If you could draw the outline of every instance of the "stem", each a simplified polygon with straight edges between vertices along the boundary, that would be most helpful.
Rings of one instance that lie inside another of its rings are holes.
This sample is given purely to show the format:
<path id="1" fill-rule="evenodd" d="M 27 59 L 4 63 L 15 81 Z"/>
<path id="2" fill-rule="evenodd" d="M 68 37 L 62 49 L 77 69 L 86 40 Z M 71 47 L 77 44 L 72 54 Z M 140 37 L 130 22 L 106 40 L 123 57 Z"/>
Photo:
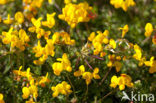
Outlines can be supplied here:
<path id="1" fill-rule="evenodd" d="M 114 92 L 114 90 L 110 92 L 105 95 L 99 100 L 97 101 L 100 102 L 101 101 L 110 95 Z"/>
<path id="2" fill-rule="evenodd" d="M 75 89 L 68 75 L 66 73 L 66 76 L 69 82 L 73 89 L 74 95 L 74 97 L 77 97 L 75 93 Z"/>
<path id="3" fill-rule="evenodd" d="M 59 10 L 57 11 L 61 12 L 61 9 L 59 7 L 56 3 L 55 1 L 54 6 Z"/>
<path id="4" fill-rule="evenodd" d="M 87 98 L 86 99 L 88 92 L 88 84 L 87 87 L 85 95 L 83 100 L 84 102 Z"/>
<path id="5" fill-rule="evenodd" d="M 81 41 L 83 44 L 83 41 L 80 34 L 80 29 L 79 31 L 78 27 L 76 27 L 76 32 L 78 37 Z"/>
<path id="6" fill-rule="evenodd" d="M 108 75 L 111 70 L 112 67 L 110 67 L 108 71 L 107 71 L 105 75 L 99 84 L 100 86 L 102 84 Z"/>
<path id="7" fill-rule="evenodd" d="M 93 70 L 92 66 L 90 65 L 86 59 L 85 60 L 85 61 L 89 67 L 89 68 Z"/>
<path id="8" fill-rule="evenodd" d="M 97 59 L 101 60 L 105 60 L 103 58 L 93 55 L 88 55 L 90 56 Z"/>

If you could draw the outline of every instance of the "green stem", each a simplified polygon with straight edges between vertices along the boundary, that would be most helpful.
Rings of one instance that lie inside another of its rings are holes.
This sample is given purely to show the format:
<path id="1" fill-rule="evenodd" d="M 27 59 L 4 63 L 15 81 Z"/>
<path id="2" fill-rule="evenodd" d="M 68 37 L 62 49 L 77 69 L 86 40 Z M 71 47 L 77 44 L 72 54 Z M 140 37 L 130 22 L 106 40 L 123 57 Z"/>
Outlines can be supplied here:
<path id="1" fill-rule="evenodd" d="M 88 84 L 87 87 L 85 95 L 83 100 L 84 102 L 87 98 L 88 90 Z"/>
<path id="2" fill-rule="evenodd" d="M 105 75 L 99 84 L 100 86 L 102 84 L 108 75 L 112 68 L 110 67 L 108 71 L 107 71 Z"/>
<path id="3" fill-rule="evenodd" d="M 73 89 L 75 99 L 77 97 L 75 93 L 75 89 L 67 73 L 66 76 L 70 84 Z"/>

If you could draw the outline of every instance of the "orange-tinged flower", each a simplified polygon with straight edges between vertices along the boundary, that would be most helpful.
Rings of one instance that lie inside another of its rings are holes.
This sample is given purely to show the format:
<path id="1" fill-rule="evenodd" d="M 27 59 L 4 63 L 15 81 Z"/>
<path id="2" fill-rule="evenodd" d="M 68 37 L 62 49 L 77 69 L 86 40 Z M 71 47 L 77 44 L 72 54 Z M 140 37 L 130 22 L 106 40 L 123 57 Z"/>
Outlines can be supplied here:
<path id="1" fill-rule="evenodd" d="M 99 68 L 95 68 L 92 74 L 94 75 L 92 76 L 96 79 L 100 79 L 100 76 L 98 75 L 99 71 Z"/>
<path id="2" fill-rule="evenodd" d="M 152 39 L 153 44 L 155 44 L 156 46 L 156 34 L 155 34 Z"/>
<path id="3" fill-rule="evenodd" d="M 84 65 L 82 65 L 80 66 L 78 71 L 74 72 L 74 76 L 79 77 L 77 76 L 81 76 L 85 71 L 85 69 Z"/>

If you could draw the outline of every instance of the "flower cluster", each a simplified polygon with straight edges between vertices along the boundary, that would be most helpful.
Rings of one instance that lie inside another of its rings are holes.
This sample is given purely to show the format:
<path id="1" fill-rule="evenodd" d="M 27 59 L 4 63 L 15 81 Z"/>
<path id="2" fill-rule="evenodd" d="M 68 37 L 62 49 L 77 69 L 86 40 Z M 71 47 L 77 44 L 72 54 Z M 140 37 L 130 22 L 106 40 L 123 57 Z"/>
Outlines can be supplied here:
<path id="1" fill-rule="evenodd" d="M 60 5 L 59 0 L 17 0 L 17 2 L 22 4 L 19 6 L 8 2 L 16 0 L 0 0 L 0 5 L 6 6 L 3 4 L 19 7 L 21 11 L 15 10 L 13 12 L 7 13 L 13 9 L 7 9 L 0 17 L 0 27 L 2 23 L 0 30 L 0 60 L 2 57 L 0 68 L 0 77 L 4 76 L 5 80 L 0 89 L 5 89 L 11 86 L 16 89 L 20 89 L 21 93 L 20 101 L 22 97 L 27 103 L 50 102 L 45 100 L 45 97 L 41 98 L 39 97 L 45 94 L 41 94 L 47 92 L 50 86 L 52 91 L 52 102 L 58 100 L 55 97 L 59 96 L 58 99 L 62 98 L 60 95 L 65 95 L 68 102 L 69 94 L 73 93 L 74 97 L 70 96 L 70 98 L 76 98 L 81 99 L 85 89 L 79 90 L 75 87 L 81 86 L 87 86 L 86 94 L 84 95 L 84 101 L 80 102 L 89 102 L 85 100 L 91 96 L 87 94 L 92 88 L 105 86 L 109 86 L 113 88 L 119 87 L 119 90 L 123 90 L 127 87 L 131 88 L 137 86 L 132 81 L 133 72 L 129 72 L 129 75 L 125 74 L 132 67 L 136 69 L 136 65 L 148 68 L 149 73 L 156 73 L 156 61 L 153 53 L 144 52 L 143 46 L 145 46 L 144 43 L 152 38 L 151 46 L 150 48 L 155 47 L 156 41 L 155 27 L 150 23 L 145 24 L 145 32 L 142 36 L 146 39 L 141 44 L 131 43 L 130 35 L 126 35 L 126 33 L 131 31 L 132 28 L 128 22 L 121 27 L 117 29 L 120 34 L 113 30 L 114 24 L 105 28 L 103 33 L 103 28 L 95 28 L 94 25 L 97 21 L 91 21 L 91 27 L 86 23 L 85 24 L 82 31 L 80 26 L 75 27 L 80 23 L 88 22 L 96 17 L 97 12 L 100 13 L 107 10 L 100 8 L 104 11 L 98 10 L 98 6 L 102 5 L 96 1 L 92 8 L 87 2 L 80 2 L 76 3 L 77 0 L 64 0 L 64 4 Z M 127 11 L 129 7 L 136 5 L 135 0 L 110 0 L 110 4 L 117 8 L 121 8 L 125 11 Z M 112 69 L 116 69 L 117 74 L 121 72 L 119 77 L 114 74 L 111 79 L 110 86 L 107 78 Z M 110 9 L 109 15 L 112 20 L 108 20 L 108 24 L 117 20 Z M 100 88 L 99 90 L 95 91 L 98 99 L 101 95 L 105 90 Z M 7 97 L 0 93 L 0 103 L 4 103 L 8 101 L 4 99 Z M 69 26 L 65 25 L 61 25 L 61 20 L 67 22 Z M 11 87 L 7 92 L 3 92 L 6 96 L 12 89 Z M 13 83 L 5 87 L 5 83 Z M 57 14 L 60 12 L 62 7 L 62 14 Z M 132 66 L 127 65 L 132 62 L 133 62 Z M 140 68 L 141 74 L 139 75 L 144 76 Z M 90 69 L 85 68 L 86 64 Z M 51 84 L 58 84 L 52 87 Z M 48 2 L 53 5 L 48 6 Z M 82 85 L 81 82 L 76 80 L 82 80 Z M 127 15 L 131 16 L 131 12 Z M 105 25 L 105 21 L 101 26 Z M 115 37 L 119 37 L 119 39 L 115 39 Z M 92 63 L 95 68 L 90 65 Z M 4 66 L 4 73 L 3 70 L 2 66 Z M 111 35 L 114 33 L 118 35 Z M 151 52 L 152 52 L 156 49 L 154 48 Z M 70 84 L 65 81 L 68 80 Z M 138 12 L 137 9 L 134 13 Z M 45 90 L 42 89 L 46 86 Z M 97 19 L 101 21 L 101 18 Z M 108 82 L 104 82 L 105 79 Z M 14 83 L 15 80 L 18 83 Z M 150 89 L 152 88 L 152 82 Z M 112 92 L 107 95 L 106 96 L 110 95 Z M 93 11 L 96 12 L 94 15 Z M 42 7 L 42 5 L 47 7 Z M 3 16 L 7 15 L 7 17 Z"/>
<path id="2" fill-rule="evenodd" d="M 63 82 L 56 85 L 57 86 L 52 86 L 51 89 L 54 93 L 52 95 L 53 97 L 57 97 L 59 94 L 68 95 L 72 92 L 71 87 L 66 81 L 63 81 Z"/>
<path id="3" fill-rule="evenodd" d="M 38 96 L 38 87 L 37 87 L 38 85 L 42 87 L 45 87 L 45 83 L 49 83 L 50 81 L 48 78 L 48 72 L 44 78 L 44 76 L 40 77 L 37 78 L 33 76 L 34 75 L 30 72 L 30 68 L 26 68 L 28 69 L 25 71 L 21 71 L 22 67 L 21 65 L 19 69 L 20 70 L 13 70 L 13 72 L 15 75 L 15 76 L 19 82 L 21 79 L 21 77 L 26 78 L 24 79 L 25 83 L 27 80 L 27 85 L 22 88 L 22 90 L 23 96 L 22 94 L 23 99 L 28 99 L 30 96 L 30 100 L 26 102 L 31 102 L 29 101 L 33 102 L 33 99 L 35 99 L 35 101 Z"/>
<path id="4" fill-rule="evenodd" d="M 75 44 L 75 40 L 71 39 L 69 34 L 65 32 L 62 32 L 58 33 L 60 32 L 55 32 L 52 37 L 52 39 L 46 39 L 47 45 L 46 43 L 45 47 L 42 47 L 39 39 L 38 41 L 38 45 L 33 48 L 33 52 L 35 53 L 35 57 L 41 57 L 37 60 L 34 60 L 34 64 L 39 65 L 43 64 L 49 55 L 53 57 L 55 55 L 55 51 L 54 50 L 55 46 L 53 45 L 58 44 L 74 45 Z"/>
<path id="5" fill-rule="evenodd" d="M 30 20 L 37 14 L 37 8 L 40 8 L 41 7 L 44 0 L 23 0 L 23 5 L 24 13 L 27 19 Z"/>
<path id="6" fill-rule="evenodd" d="M 110 86 L 114 88 L 116 88 L 117 84 L 118 85 L 120 90 L 124 90 L 125 88 L 125 86 L 132 87 L 133 87 L 133 83 L 131 81 L 131 77 L 129 75 L 125 74 L 121 74 L 121 76 L 120 77 L 114 76 L 111 78 L 111 82 Z"/>
<path id="7" fill-rule="evenodd" d="M 71 64 L 66 53 L 64 53 L 62 57 L 63 58 L 56 58 L 58 59 L 56 60 L 61 62 L 56 62 L 52 64 L 52 68 L 54 72 L 55 75 L 59 76 L 62 71 L 65 70 L 69 72 L 73 71 L 72 70 Z"/>
<path id="8" fill-rule="evenodd" d="M 2 35 L 2 42 L 5 44 L 10 44 L 12 49 L 15 47 L 21 50 L 21 51 L 25 50 L 25 46 L 28 46 L 28 42 L 30 41 L 29 37 L 26 33 L 25 30 L 21 29 L 18 31 L 13 29 L 13 27 L 11 27 L 8 32 L 4 32 L 3 30 Z"/>
<path id="9" fill-rule="evenodd" d="M 108 44 L 109 43 L 108 34 L 109 36 L 109 32 L 110 31 L 106 30 L 102 33 L 101 31 L 97 31 L 97 34 L 99 35 L 95 35 L 95 32 L 92 32 L 88 38 L 88 40 L 92 42 L 92 44 L 94 47 L 94 53 L 92 54 L 97 55 L 100 53 L 102 54 L 100 54 L 102 57 L 103 51 L 103 46 L 101 45 L 106 44 Z M 110 41 L 110 47 L 111 46 L 115 49 L 116 48 L 116 44 L 112 38 Z"/>
<path id="10" fill-rule="evenodd" d="M 76 25 L 81 22 L 87 22 L 91 19 L 88 17 L 89 11 L 93 8 L 89 6 L 87 2 L 82 2 L 84 3 L 74 4 L 70 3 L 66 5 L 65 6 L 62 10 L 62 15 L 61 13 L 58 17 L 61 19 L 66 21 L 71 27 L 71 28 L 75 28 Z"/>
<path id="11" fill-rule="evenodd" d="M 115 66 L 116 70 L 116 72 L 119 72 L 122 66 L 122 63 L 118 61 L 122 60 L 121 59 L 121 57 L 119 56 L 117 56 L 113 54 L 114 55 L 108 55 L 109 62 L 107 64 L 108 67 L 112 67 Z"/>
<path id="12" fill-rule="evenodd" d="M 128 7 L 132 6 L 136 5 L 135 4 L 134 0 L 110 0 L 110 4 L 114 6 L 116 8 L 121 8 L 125 11 L 127 11 Z"/>
<path id="13" fill-rule="evenodd" d="M 99 71 L 99 68 L 95 68 L 93 72 L 94 73 L 88 72 L 86 72 L 85 69 L 84 65 L 82 65 L 80 66 L 78 71 L 74 72 L 74 76 L 78 77 L 81 76 L 82 76 L 83 79 L 85 79 L 87 85 L 89 85 L 90 84 L 92 79 L 94 78 L 95 79 L 100 79 L 100 76 L 98 75 Z"/>
<path id="14" fill-rule="evenodd" d="M 41 17 L 37 19 L 33 18 L 31 19 L 32 23 L 34 26 L 28 28 L 28 31 L 34 33 L 34 31 L 37 35 L 38 40 L 39 39 L 40 39 L 43 35 L 45 39 L 48 39 L 50 34 L 51 34 L 51 31 L 46 31 L 40 27 L 43 25 L 44 26 L 50 27 L 48 28 L 52 28 L 55 24 L 55 20 L 54 17 L 55 13 L 51 13 L 53 14 L 47 14 L 47 21 L 43 21 L 41 24 L 42 17 Z"/>
<path id="15" fill-rule="evenodd" d="M 150 61 L 146 61 L 144 62 L 146 66 L 150 66 L 149 73 L 153 73 L 156 72 L 156 65 L 155 67 L 156 63 L 156 59 L 155 61 L 153 55 L 150 59 Z"/>

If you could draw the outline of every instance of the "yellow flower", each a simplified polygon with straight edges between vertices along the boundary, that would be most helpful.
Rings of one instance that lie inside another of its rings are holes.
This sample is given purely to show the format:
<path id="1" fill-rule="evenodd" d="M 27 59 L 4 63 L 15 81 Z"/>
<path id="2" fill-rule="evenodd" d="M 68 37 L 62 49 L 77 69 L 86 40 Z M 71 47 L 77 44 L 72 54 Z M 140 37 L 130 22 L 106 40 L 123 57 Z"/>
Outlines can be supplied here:
<path id="1" fill-rule="evenodd" d="M 156 60 L 154 60 L 154 56 L 153 55 L 150 59 L 150 61 L 146 61 L 144 62 L 146 66 L 150 66 L 149 73 L 153 73 L 156 72 L 156 65 L 155 67 L 156 63 Z"/>
<path id="2" fill-rule="evenodd" d="M 55 62 L 52 66 L 53 71 L 54 69 L 54 74 L 56 75 L 60 75 L 60 73 L 64 70 L 68 71 L 69 72 L 73 71 L 72 70 L 71 64 L 68 58 L 66 53 L 64 53 L 62 57 L 63 58 L 57 58 L 57 61 L 61 61 L 59 62 Z"/>
<path id="3" fill-rule="evenodd" d="M 35 57 L 41 57 L 43 55 L 43 51 L 44 49 L 41 45 L 40 40 L 38 40 L 38 45 L 33 48 L 33 52 L 35 53 Z"/>
<path id="4" fill-rule="evenodd" d="M 116 67 L 116 71 L 119 72 L 122 66 L 122 63 L 118 62 L 120 61 L 115 61 L 114 66 Z"/>
<path id="5" fill-rule="evenodd" d="M 54 4 L 55 2 L 55 0 L 48 0 L 49 5 L 50 4 Z"/>
<path id="6" fill-rule="evenodd" d="M 55 32 L 52 37 L 52 40 L 53 44 L 61 44 L 74 45 L 75 44 L 75 40 L 71 39 L 69 34 L 66 32 L 62 32 L 58 33 L 60 32 Z"/>
<path id="7" fill-rule="evenodd" d="M 88 11 L 92 9 L 88 4 L 87 2 L 82 2 L 84 3 L 74 4 L 70 3 L 66 5 L 65 6 L 62 10 L 63 14 L 61 14 L 58 16 L 61 20 L 65 20 L 68 24 L 68 26 L 69 24 L 71 28 L 75 28 L 76 25 L 80 22 L 87 22 L 91 19 L 88 17 Z"/>
<path id="8" fill-rule="evenodd" d="M 23 99 L 27 99 L 30 95 L 30 91 L 28 87 L 23 87 L 22 90 L 23 96 L 22 94 Z"/>
<path id="9" fill-rule="evenodd" d="M 44 75 L 39 82 L 39 86 L 40 84 L 42 87 L 46 87 L 45 86 L 46 81 L 48 84 L 50 81 L 48 78 L 48 72 L 45 77 Z"/>
<path id="10" fill-rule="evenodd" d="M 68 95 L 72 92 L 71 87 L 66 81 L 63 81 L 63 82 L 56 85 L 57 86 L 53 86 L 52 85 L 51 90 L 54 92 L 52 96 L 55 97 L 57 97 L 59 94 Z"/>
<path id="11" fill-rule="evenodd" d="M 128 31 L 129 29 L 128 25 L 126 25 L 122 28 L 120 28 L 122 31 L 122 39 Z"/>
<path id="12" fill-rule="evenodd" d="M 116 87 L 118 84 L 118 80 L 117 76 L 113 76 L 111 79 L 111 82 L 110 87 L 116 88 Z"/>
<path id="13" fill-rule="evenodd" d="M 57 58 L 58 61 L 61 61 L 62 64 L 64 69 L 65 70 L 69 72 L 71 72 L 72 71 L 71 64 L 66 53 L 64 53 L 62 57 L 63 58 Z"/>
<path id="14" fill-rule="evenodd" d="M 135 43 L 134 48 L 135 54 L 132 56 L 137 60 L 141 60 L 142 55 L 141 48 L 136 44 Z"/>
<path id="15" fill-rule="evenodd" d="M 7 0 L 0 0 L 0 5 L 3 5 L 7 3 Z"/>
<path id="16" fill-rule="evenodd" d="M 116 48 L 116 44 L 115 40 L 111 39 L 110 39 L 109 43 L 112 48 L 115 49 Z"/>
<path id="17" fill-rule="evenodd" d="M 101 43 L 97 42 L 96 41 L 93 45 L 95 49 L 94 51 L 94 55 L 98 55 L 103 49 Z"/>
<path id="18" fill-rule="evenodd" d="M 11 44 L 11 48 L 13 49 L 15 47 L 19 48 L 21 51 L 25 50 L 25 46 L 27 45 L 27 42 L 29 42 L 29 37 L 23 29 L 20 29 L 19 32 L 16 30 L 13 31 L 13 27 L 11 27 L 8 32 L 2 32 L 2 42 L 5 44 Z"/>
<path id="19" fill-rule="evenodd" d="M 111 82 L 110 87 L 116 88 L 117 84 L 118 85 L 120 90 L 124 90 L 125 88 L 126 87 L 124 86 L 133 87 L 133 83 L 130 81 L 132 80 L 130 76 L 126 74 L 121 74 L 121 76 L 120 77 L 114 76 L 111 78 Z"/>
<path id="20" fill-rule="evenodd" d="M 63 70 L 63 68 L 62 63 L 56 62 L 52 65 L 52 68 L 54 72 L 55 75 L 59 76 L 60 74 Z"/>
<path id="21" fill-rule="evenodd" d="M 42 65 L 44 63 L 48 56 L 47 55 L 43 55 L 43 56 L 38 59 L 39 60 L 35 60 L 32 62 L 36 65 Z"/>
<path id="22" fill-rule="evenodd" d="M 118 78 L 118 82 L 119 88 L 120 90 L 124 90 L 125 89 L 125 85 L 129 87 L 133 87 L 133 83 L 130 81 L 132 80 L 130 76 L 125 74 L 120 74 L 122 75 Z"/>
<path id="23" fill-rule="evenodd" d="M 116 8 L 121 8 L 125 11 L 127 11 L 128 7 L 132 6 L 136 5 L 135 4 L 134 0 L 110 0 L 110 4 L 114 6 Z"/>
<path id="24" fill-rule="evenodd" d="M 10 18 L 10 14 L 9 13 L 7 19 L 3 20 L 3 23 L 6 24 L 12 24 L 13 23 L 13 19 Z"/>
<path id="25" fill-rule="evenodd" d="M 121 5 L 123 10 L 126 11 L 127 11 L 128 7 L 133 6 L 135 6 L 135 4 L 134 0 L 125 0 L 122 5 Z"/>
<path id="26" fill-rule="evenodd" d="M 79 77 L 77 76 L 81 76 L 85 71 L 85 69 L 84 65 L 82 65 L 80 66 L 78 71 L 74 72 L 74 76 Z"/>
<path id="27" fill-rule="evenodd" d="M 34 85 L 34 80 L 33 78 L 30 82 L 30 86 L 28 87 L 23 87 L 22 90 L 23 96 L 22 94 L 23 99 L 28 99 L 30 95 L 34 97 L 32 98 L 37 98 L 38 94 L 37 91 L 38 93 L 38 89 L 36 85 Z"/>
<path id="28" fill-rule="evenodd" d="M 31 19 L 32 22 L 35 27 L 37 28 L 41 27 L 41 23 L 42 17 L 38 18 L 37 20 L 34 18 Z"/>
<path id="29" fill-rule="evenodd" d="M 2 32 L 2 42 L 5 44 L 9 44 L 11 41 L 13 29 L 13 27 L 11 27 L 8 32 Z"/>
<path id="30" fill-rule="evenodd" d="M 0 103 L 5 103 L 3 99 L 3 94 L 0 93 Z"/>
<path id="31" fill-rule="evenodd" d="M 47 41 L 47 43 L 45 47 L 45 51 L 44 49 L 45 53 L 43 54 L 47 55 L 51 55 L 53 57 L 55 54 L 54 48 L 55 48 L 52 40 L 50 39 L 45 40 Z"/>
<path id="32" fill-rule="evenodd" d="M 151 23 L 147 23 L 145 27 L 145 34 L 143 34 L 147 37 L 151 36 L 151 35 L 153 31 L 153 27 Z"/>
<path id="33" fill-rule="evenodd" d="M 55 25 L 55 21 L 54 17 L 56 13 L 55 12 L 51 14 L 47 14 L 47 21 L 43 21 L 42 24 L 43 26 L 47 26 L 47 27 L 51 28 Z"/>
<path id="34" fill-rule="evenodd" d="M 98 75 L 99 71 L 99 68 L 95 68 L 92 74 L 95 79 L 100 79 L 100 76 Z"/>
<path id="35" fill-rule="evenodd" d="M 30 100 L 25 102 L 26 103 L 35 103 L 32 98 Z"/>
<path id="36" fill-rule="evenodd" d="M 67 4 L 71 3 L 72 0 L 64 0 L 64 3 Z"/>
<path id="37" fill-rule="evenodd" d="M 24 16 L 22 12 L 16 12 L 15 16 L 15 20 L 20 24 L 22 24 L 24 21 Z"/>
<path id="38" fill-rule="evenodd" d="M 91 81 L 91 80 L 93 77 L 92 73 L 88 72 L 84 72 L 82 75 L 83 79 L 85 79 L 87 85 L 89 85 Z"/>
<path id="39" fill-rule="evenodd" d="M 146 58 L 144 57 L 142 58 L 140 59 L 142 60 L 140 60 L 138 65 L 141 66 L 143 65 L 146 60 Z"/>

